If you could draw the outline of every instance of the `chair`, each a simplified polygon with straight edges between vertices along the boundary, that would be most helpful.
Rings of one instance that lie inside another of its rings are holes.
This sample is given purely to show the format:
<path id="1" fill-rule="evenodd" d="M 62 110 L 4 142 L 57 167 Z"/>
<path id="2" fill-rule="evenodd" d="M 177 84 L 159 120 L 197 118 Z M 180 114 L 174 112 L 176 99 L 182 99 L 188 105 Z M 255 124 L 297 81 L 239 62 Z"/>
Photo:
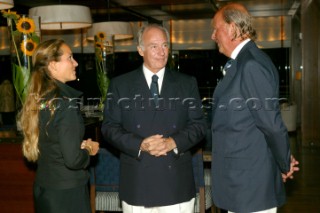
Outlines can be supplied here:
<path id="1" fill-rule="evenodd" d="M 212 197 L 211 190 L 211 174 L 210 170 L 206 169 L 207 170 L 204 169 L 202 148 L 199 148 L 194 152 L 192 160 L 193 166 L 194 176 L 197 193 L 196 195 L 195 206 L 195 213 L 205 213 L 207 209 L 211 209 L 211 212 L 214 212 Z"/>
<path id="2" fill-rule="evenodd" d="M 118 193 L 119 183 L 119 168 L 120 166 L 118 154 L 116 150 L 110 149 L 100 148 L 99 153 L 92 161 L 89 171 L 90 171 L 90 197 L 92 209 L 92 213 L 94 213 L 97 211 L 103 212 L 104 211 L 122 211 L 121 204 Z M 192 159 L 195 182 L 197 192 L 195 202 L 195 213 L 205 213 L 205 211 L 213 206 L 211 195 L 210 176 L 211 176 L 210 171 L 205 171 L 203 164 L 203 156 L 202 149 L 198 149 L 194 154 Z M 205 180 L 205 174 L 209 176 Z M 215 211 L 211 208 L 212 212 Z"/>
<path id="3" fill-rule="evenodd" d="M 119 173 L 120 163 L 118 154 L 116 150 L 109 148 L 111 149 L 100 148 L 98 154 L 93 158 L 89 169 L 90 173 L 90 198 L 92 213 L 94 213 L 97 211 L 103 212 L 104 211 L 122 211 L 121 204 L 118 193 L 119 185 Z"/>

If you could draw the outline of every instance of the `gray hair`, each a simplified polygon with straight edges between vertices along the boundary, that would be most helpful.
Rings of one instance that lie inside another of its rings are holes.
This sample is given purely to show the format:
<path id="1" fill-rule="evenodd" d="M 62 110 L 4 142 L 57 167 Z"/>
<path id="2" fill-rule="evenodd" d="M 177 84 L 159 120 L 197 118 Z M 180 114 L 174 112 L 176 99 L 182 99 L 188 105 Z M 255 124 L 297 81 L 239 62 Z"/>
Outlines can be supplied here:
<path id="1" fill-rule="evenodd" d="M 161 25 L 153 23 L 149 23 L 151 24 L 144 25 L 140 28 L 137 34 L 137 45 L 142 49 L 144 49 L 144 45 L 142 37 L 143 37 L 144 32 L 148 29 L 152 28 L 156 28 L 164 32 L 165 33 L 167 40 L 168 45 L 170 42 L 170 37 L 169 33 L 167 29 Z"/>
<path id="2" fill-rule="evenodd" d="M 238 29 L 240 34 L 238 36 L 236 31 L 235 33 L 234 38 L 240 37 L 243 39 L 250 38 L 251 40 L 255 40 L 256 38 L 256 32 L 252 25 L 252 18 L 251 16 L 245 7 L 239 4 L 233 4 L 231 3 L 221 8 L 223 16 L 225 22 L 229 24 L 233 22 L 236 26 Z"/>

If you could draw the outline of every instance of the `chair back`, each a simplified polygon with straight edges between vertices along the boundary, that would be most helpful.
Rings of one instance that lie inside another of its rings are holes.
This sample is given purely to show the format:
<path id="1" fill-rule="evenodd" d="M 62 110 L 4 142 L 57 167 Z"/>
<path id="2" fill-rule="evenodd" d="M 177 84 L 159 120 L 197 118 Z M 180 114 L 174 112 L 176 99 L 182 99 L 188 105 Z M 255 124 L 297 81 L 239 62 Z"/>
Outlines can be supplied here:
<path id="1" fill-rule="evenodd" d="M 104 148 L 100 148 L 98 153 L 96 156 L 92 157 L 89 170 L 90 174 L 90 200 L 92 213 L 96 213 L 96 211 L 122 211 L 120 204 L 119 194 L 118 196 L 119 184 L 120 162 L 118 152 L 110 147 L 109 149 Z"/>
<path id="2" fill-rule="evenodd" d="M 194 176 L 195 183 L 196 187 L 196 191 L 199 192 L 199 188 L 205 186 L 204 175 L 204 169 L 203 158 L 202 149 L 198 149 L 193 155 L 192 160 Z"/>
<path id="3" fill-rule="evenodd" d="M 206 207 L 205 187 L 204 172 L 203 155 L 202 148 L 195 148 L 193 154 L 192 160 L 193 168 L 194 178 L 196 189 L 197 194 L 195 202 L 195 212 L 205 213 Z"/>
<path id="4" fill-rule="evenodd" d="M 90 184 L 95 184 L 95 189 L 96 191 L 107 192 L 118 192 L 119 188 L 120 161 L 118 152 L 113 149 L 100 148 L 98 154 L 92 160 L 90 167 Z"/>

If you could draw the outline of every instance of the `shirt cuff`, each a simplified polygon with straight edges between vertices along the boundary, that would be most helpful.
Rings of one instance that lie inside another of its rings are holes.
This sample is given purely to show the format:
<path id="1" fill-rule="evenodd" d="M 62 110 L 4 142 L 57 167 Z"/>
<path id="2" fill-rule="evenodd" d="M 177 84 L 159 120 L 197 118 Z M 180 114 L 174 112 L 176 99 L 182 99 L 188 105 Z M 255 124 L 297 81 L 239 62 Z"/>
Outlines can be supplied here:
<path id="1" fill-rule="evenodd" d="M 176 148 L 174 148 L 173 151 L 175 154 L 178 154 L 178 149 Z"/>

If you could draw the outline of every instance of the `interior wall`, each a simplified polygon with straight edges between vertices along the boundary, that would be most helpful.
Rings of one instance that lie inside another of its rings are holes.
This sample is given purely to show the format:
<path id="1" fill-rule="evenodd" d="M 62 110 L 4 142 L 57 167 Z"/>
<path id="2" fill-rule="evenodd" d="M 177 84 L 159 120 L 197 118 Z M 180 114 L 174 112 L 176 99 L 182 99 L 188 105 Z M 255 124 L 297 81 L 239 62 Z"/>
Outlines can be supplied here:
<path id="1" fill-rule="evenodd" d="M 301 18 L 302 40 L 302 56 L 303 60 L 302 81 L 302 105 L 301 109 L 302 121 L 301 127 L 302 133 L 302 143 L 306 146 L 320 146 L 320 98 L 320 54 L 319 56 L 320 48 L 320 5 L 319 0 L 301 0 Z"/>
<path id="2" fill-rule="evenodd" d="M 212 32 L 211 23 L 211 19 L 191 19 L 189 20 L 177 20 L 165 21 L 164 25 L 169 30 L 171 35 L 172 50 L 195 50 L 216 49 L 216 46 L 214 42 L 211 38 Z M 278 16 L 274 17 L 254 17 L 253 23 L 257 31 L 257 44 L 262 48 L 269 48 L 290 47 L 291 43 L 291 16 Z M 69 45 L 74 53 L 94 53 L 94 42 L 86 40 L 88 29 L 78 29 L 74 30 L 67 30 L 59 31 L 61 30 L 41 31 L 41 40 L 47 40 L 53 38 L 63 38 Z M 117 41 L 115 43 L 115 52 L 129 52 L 136 51 L 136 36 L 138 29 L 146 22 L 131 22 L 132 28 L 133 28 L 134 38 L 129 40 Z M 8 33 L 6 27 L 0 27 L 0 55 L 5 55 L 9 54 L 9 47 L 10 49 Z"/>

